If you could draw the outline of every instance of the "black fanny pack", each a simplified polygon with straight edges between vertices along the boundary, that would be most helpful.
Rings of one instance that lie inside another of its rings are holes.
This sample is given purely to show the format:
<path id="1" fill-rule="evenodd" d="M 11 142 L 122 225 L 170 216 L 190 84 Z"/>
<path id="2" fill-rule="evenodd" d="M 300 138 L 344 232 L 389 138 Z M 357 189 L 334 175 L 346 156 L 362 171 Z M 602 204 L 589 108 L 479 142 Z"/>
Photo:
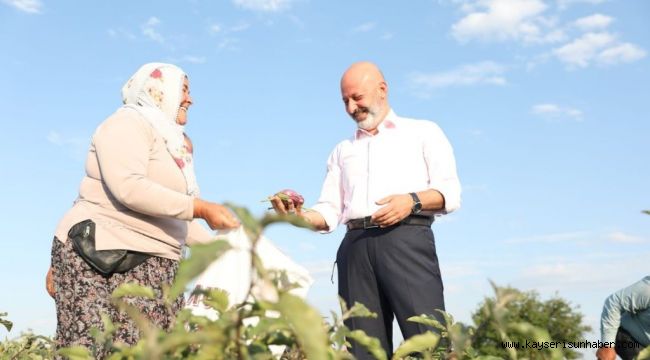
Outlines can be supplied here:
<path id="1" fill-rule="evenodd" d="M 68 237 L 79 256 L 98 272 L 105 276 L 109 276 L 114 273 L 124 273 L 134 268 L 147 260 L 152 255 L 128 250 L 96 250 L 95 241 L 95 223 L 91 220 L 85 220 L 72 226 L 68 233 Z"/>

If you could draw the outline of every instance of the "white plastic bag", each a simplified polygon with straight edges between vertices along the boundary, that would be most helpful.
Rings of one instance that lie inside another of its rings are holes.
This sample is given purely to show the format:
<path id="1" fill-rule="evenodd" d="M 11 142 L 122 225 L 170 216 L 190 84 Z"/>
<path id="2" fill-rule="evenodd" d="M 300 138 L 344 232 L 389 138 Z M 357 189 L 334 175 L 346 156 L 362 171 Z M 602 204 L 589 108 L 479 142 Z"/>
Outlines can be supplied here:
<path id="1" fill-rule="evenodd" d="M 214 262 L 197 278 L 195 286 L 203 289 L 220 288 L 228 292 L 230 306 L 244 302 L 253 275 L 250 252 L 251 242 L 242 225 L 241 227 L 231 230 L 218 232 L 215 238 L 228 241 L 232 248 Z M 263 266 L 267 270 L 285 271 L 290 282 L 299 286 L 289 291 L 293 294 L 304 298 L 313 283 L 313 279 L 306 268 L 295 262 L 280 250 L 266 237 L 262 235 L 256 246 L 257 254 L 260 258 Z M 187 303 L 186 307 L 191 309 L 194 314 L 207 316 L 214 319 L 218 314 L 204 306 L 201 302 L 191 298 Z M 254 295 L 271 298 L 274 294 L 265 294 L 266 289 L 263 283 L 257 280 L 253 291 Z"/>
<path id="2" fill-rule="evenodd" d="M 202 289 L 219 288 L 227 291 L 230 306 L 244 302 L 254 273 L 251 268 L 251 259 L 250 252 L 251 242 L 242 225 L 238 228 L 228 231 L 219 231 L 215 238 L 228 241 L 232 248 L 209 266 L 196 280 L 195 288 L 199 287 Z M 256 246 L 257 254 L 266 270 L 286 271 L 289 282 L 298 285 L 289 292 L 304 298 L 314 281 L 308 270 L 295 262 L 276 247 L 269 239 L 262 235 Z M 201 297 L 190 297 L 185 306 L 195 314 L 205 316 L 213 320 L 218 317 L 217 311 L 202 304 Z M 272 300 L 273 292 L 269 291 L 269 287 L 260 280 L 256 280 L 253 290 L 253 294 L 266 300 Z M 286 346 L 269 345 L 271 352 L 279 359 Z M 244 325 L 254 325 L 259 321 L 256 317 L 244 321 Z M 267 316 L 279 316 L 279 314 L 268 312 Z"/>

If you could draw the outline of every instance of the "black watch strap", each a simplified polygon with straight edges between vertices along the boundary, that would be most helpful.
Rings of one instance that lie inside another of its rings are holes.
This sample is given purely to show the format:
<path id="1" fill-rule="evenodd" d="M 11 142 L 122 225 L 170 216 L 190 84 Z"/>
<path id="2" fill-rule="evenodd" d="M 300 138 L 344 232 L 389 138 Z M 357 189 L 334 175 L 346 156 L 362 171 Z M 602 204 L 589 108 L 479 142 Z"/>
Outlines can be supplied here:
<path id="1" fill-rule="evenodd" d="M 422 210 L 422 206 L 421 202 L 419 198 L 415 192 L 410 193 L 409 194 L 412 198 L 414 203 L 412 207 L 411 212 L 414 214 L 418 214 Z"/>

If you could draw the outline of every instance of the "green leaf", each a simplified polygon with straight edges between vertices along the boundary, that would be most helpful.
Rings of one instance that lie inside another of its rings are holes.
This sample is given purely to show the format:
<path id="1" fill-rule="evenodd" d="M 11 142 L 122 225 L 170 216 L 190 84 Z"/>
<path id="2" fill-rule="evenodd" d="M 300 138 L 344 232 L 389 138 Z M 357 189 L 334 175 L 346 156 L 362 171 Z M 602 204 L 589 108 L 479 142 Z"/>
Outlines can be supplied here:
<path id="1" fill-rule="evenodd" d="M 347 304 L 344 299 L 340 296 L 338 296 L 339 304 L 341 309 L 341 313 L 344 314 L 348 312 L 348 309 Z"/>
<path id="2" fill-rule="evenodd" d="M 236 215 L 239 219 L 250 239 L 254 241 L 258 239 L 262 231 L 262 228 L 260 224 L 257 220 L 250 212 L 247 208 L 241 207 L 236 205 L 228 202 L 223 204 L 232 210 Z"/>
<path id="3" fill-rule="evenodd" d="M 299 344 L 305 354 L 307 359 L 314 360 L 323 360 L 328 359 L 328 339 L 320 313 L 299 297 L 286 293 L 281 293 L 277 306 L 282 318 L 289 324 L 296 336 Z"/>
<path id="4" fill-rule="evenodd" d="M 155 293 L 150 287 L 141 285 L 134 283 L 125 283 L 116 288 L 111 295 L 112 299 L 118 299 L 122 298 L 126 296 L 141 297 L 151 299 L 155 298 Z"/>
<path id="5" fill-rule="evenodd" d="M 650 210 L 643 210 L 642 212 L 648 215 L 650 215 Z"/>
<path id="6" fill-rule="evenodd" d="M 93 359 L 90 352 L 88 348 L 81 346 L 73 346 L 71 347 L 63 348 L 57 351 L 58 354 L 66 357 L 71 360 L 80 360 Z"/>
<path id="7" fill-rule="evenodd" d="M 203 303 L 213 308 L 221 313 L 225 312 L 229 308 L 229 303 L 228 292 L 222 289 L 218 288 L 211 288 L 204 292 Z"/>
<path id="8" fill-rule="evenodd" d="M 260 221 L 261 228 L 264 228 L 272 224 L 277 223 L 288 223 L 297 227 L 309 229 L 313 229 L 313 225 L 303 218 L 303 217 L 291 214 L 282 214 L 266 213 Z"/>
<path id="9" fill-rule="evenodd" d="M 360 330 L 355 330 L 348 333 L 347 337 L 356 341 L 360 345 L 367 349 L 376 359 L 381 360 L 386 360 L 387 356 L 380 342 L 377 338 L 369 336 L 364 332 Z"/>
<path id="10" fill-rule="evenodd" d="M 393 356 L 393 359 L 399 359 L 404 357 L 412 353 L 416 353 L 421 352 L 427 349 L 435 348 L 438 344 L 440 339 L 439 335 L 432 332 L 428 332 L 416 335 L 410 338 L 404 342 L 398 347 Z"/>
<path id="11" fill-rule="evenodd" d="M 260 202 L 270 202 L 274 195 L 278 197 L 282 200 L 290 200 L 291 198 L 290 196 L 285 194 L 281 192 L 280 192 L 268 197 Z"/>
<path id="12" fill-rule="evenodd" d="M 190 247 L 191 253 L 190 257 L 182 261 L 177 272 L 175 280 L 167 296 L 167 301 L 171 303 L 182 293 L 184 292 L 187 285 L 213 262 L 231 248 L 227 241 L 221 240 L 217 240 L 212 242 L 204 244 L 198 244 Z"/>
<path id="13" fill-rule="evenodd" d="M 377 314 L 371 311 L 364 305 L 358 302 L 355 302 L 353 306 L 343 315 L 343 320 L 347 320 L 349 318 L 354 317 L 377 318 Z"/>
<path id="14" fill-rule="evenodd" d="M 289 329 L 288 328 L 286 322 L 280 318 L 274 318 L 262 317 L 257 324 L 247 329 L 248 333 L 247 334 L 253 338 L 260 338 L 269 336 L 274 338 L 278 336 L 286 337 L 285 330 Z"/>
<path id="15" fill-rule="evenodd" d="M 428 314 L 421 314 L 423 315 L 415 316 L 411 317 L 407 319 L 409 321 L 422 324 L 431 327 L 444 331 L 446 331 L 447 330 L 445 326 L 438 321 L 435 317 L 435 316 Z"/>
<path id="16" fill-rule="evenodd" d="M 13 326 L 13 323 L 10 321 L 3 318 L 9 314 L 5 312 L 6 313 L 0 313 L 0 324 L 2 324 L 8 330 L 6 331 L 11 331 L 11 330 Z"/>

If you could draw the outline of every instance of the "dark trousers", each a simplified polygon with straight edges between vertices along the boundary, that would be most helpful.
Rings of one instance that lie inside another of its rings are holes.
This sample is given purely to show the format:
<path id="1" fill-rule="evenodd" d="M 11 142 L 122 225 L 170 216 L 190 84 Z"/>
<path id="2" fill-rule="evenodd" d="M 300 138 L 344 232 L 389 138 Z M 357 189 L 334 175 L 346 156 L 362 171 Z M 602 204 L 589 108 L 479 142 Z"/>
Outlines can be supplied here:
<path id="1" fill-rule="evenodd" d="M 626 330 L 619 326 L 616 337 L 615 344 L 615 350 L 618 356 L 619 356 L 624 360 L 631 360 L 635 358 L 640 352 L 644 347 L 629 334 Z"/>
<path id="2" fill-rule="evenodd" d="M 392 336 L 392 323 L 395 316 L 405 339 L 432 329 L 423 325 L 407 321 L 409 317 L 424 314 L 433 314 L 444 324 L 443 316 L 434 309 L 444 310 L 443 288 L 433 234 L 431 227 L 415 225 L 400 225 L 384 229 L 352 230 L 347 232 L 339 248 L 337 255 L 339 294 L 350 307 L 356 302 L 360 302 L 377 314 L 377 318 L 351 318 L 344 323 L 353 330 L 363 330 L 369 335 L 379 339 L 389 358 L 392 354 L 393 347 Z M 364 349 L 353 344 L 351 351 L 357 359 L 373 359 Z"/>

